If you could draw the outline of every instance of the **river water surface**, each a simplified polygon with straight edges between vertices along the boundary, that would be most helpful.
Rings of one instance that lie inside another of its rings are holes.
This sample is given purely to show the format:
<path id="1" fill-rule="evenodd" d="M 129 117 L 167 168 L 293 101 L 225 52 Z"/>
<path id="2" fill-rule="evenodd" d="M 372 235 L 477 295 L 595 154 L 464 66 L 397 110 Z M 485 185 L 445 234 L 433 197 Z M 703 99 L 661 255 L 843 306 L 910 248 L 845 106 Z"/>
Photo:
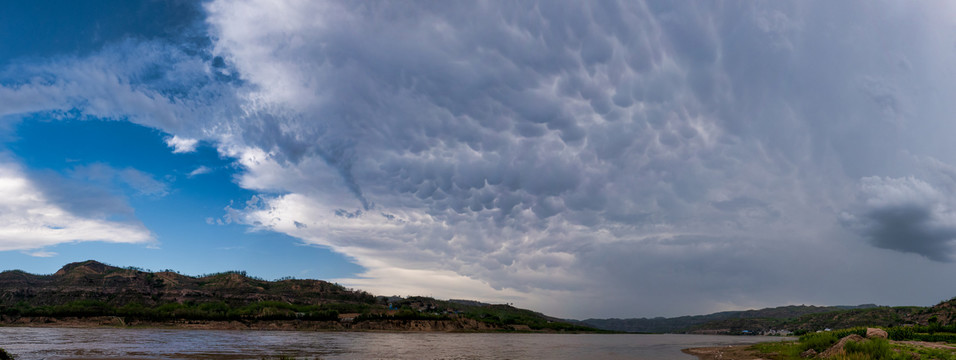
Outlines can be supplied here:
<path id="1" fill-rule="evenodd" d="M 784 340 L 779 337 L 690 335 L 594 334 L 442 333 L 394 333 L 237 331 L 144 329 L 0 327 L 0 346 L 20 360 L 53 359 L 259 359 L 282 356 L 306 359 L 638 359 L 647 360 L 696 358 L 679 352 L 682 348 L 741 344 Z"/>

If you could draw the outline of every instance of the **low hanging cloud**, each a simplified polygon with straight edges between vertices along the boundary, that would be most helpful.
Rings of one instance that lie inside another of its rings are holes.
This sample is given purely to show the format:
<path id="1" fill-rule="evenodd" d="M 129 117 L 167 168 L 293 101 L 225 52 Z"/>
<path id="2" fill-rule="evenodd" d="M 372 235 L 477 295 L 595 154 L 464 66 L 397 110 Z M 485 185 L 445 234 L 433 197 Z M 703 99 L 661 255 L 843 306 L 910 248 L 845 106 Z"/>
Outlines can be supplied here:
<path id="1" fill-rule="evenodd" d="M 948 196 L 930 184 L 914 177 L 896 178 L 868 177 L 860 180 L 860 208 L 853 214 L 845 213 L 843 219 L 845 224 L 862 235 L 876 247 L 921 255 L 934 261 L 951 262 L 956 248 L 956 214 L 950 206 Z"/>

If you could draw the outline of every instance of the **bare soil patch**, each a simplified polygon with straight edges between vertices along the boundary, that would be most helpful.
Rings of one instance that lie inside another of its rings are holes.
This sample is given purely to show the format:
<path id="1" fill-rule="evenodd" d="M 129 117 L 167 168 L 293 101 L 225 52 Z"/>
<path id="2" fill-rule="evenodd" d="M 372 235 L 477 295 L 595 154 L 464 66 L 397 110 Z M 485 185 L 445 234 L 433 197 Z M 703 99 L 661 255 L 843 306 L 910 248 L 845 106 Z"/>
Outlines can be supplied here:
<path id="1" fill-rule="evenodd" d="M 684 349 L 681 351 L 685 353 L 696 356 L 701 360 L 768 360 L 760 356 L 758 352 L 748 349 L 753 345 L 732 345 L 734 346 L 707 347 Z"/>
<path id="2" fill-rule="evenodd" d="M 906 345 L 922 347 L 936 349 L 943 349 L 952 350 L 956 349 L 956 346 L 942 342 L 934 342 L 912 341 L 891 341 L 891 343 L 896 344 L 902 344 Z"/>

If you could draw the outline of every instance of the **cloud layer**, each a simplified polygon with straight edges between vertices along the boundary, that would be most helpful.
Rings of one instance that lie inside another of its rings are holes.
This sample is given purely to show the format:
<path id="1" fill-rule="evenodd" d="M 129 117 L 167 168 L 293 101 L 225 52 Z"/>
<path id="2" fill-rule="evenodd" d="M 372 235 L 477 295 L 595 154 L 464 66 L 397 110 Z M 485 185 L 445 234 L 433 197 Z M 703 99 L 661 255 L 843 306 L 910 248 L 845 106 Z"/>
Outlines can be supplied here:
<path id="1" fill-rule="evenodd" d="M 786 290 L 766 285 L 787 277 L 779 267 L 799 267 L 802 246 L 825 246 L 834 232 L 846 236 L 838 215 L 853 208 L 852 185 L 874 174 L 892 173 L 901 150 L 915 150 L 892 134 L 924 135 L 921 130 L 942 122 L 946 105 L 913 97 L 928 86 L 950 86 L 929 78 L 937 65 L 925 55 L 945 49 L 941 57 L 952 59 L 954 50 L 942 39 L 910 42 L 954 25 L 926 9 L 912 8 L 897 16 L 876 7 L 820 3 L 674 4 L 630 2 L 572 3 L 509 3 L 444 6 L 408 4 L 286 3 L 282 6 L 212 2 L 207 9 L 218 52 L 258 91 L 251 92 L 241 136 L 255 151 L 233 149 L 246 169 L 242 186 L 264 190 L 281 189 L 291 194 L 265 197 L 255 206 L 236 210 L 243 222 L 285 233 L 347 253 L 371 271 L 361 283 L 378 289 L 402 281 L 383 269 L 421 269 L 449 271 L 541 301 L 541 294 L 620 291 L 622 296 L 664 313 L 675 297 L 698 292 L 740 305 L 739 293 L 766 296 Z M 872 221 L 860 234 L 878 247 L 947 259 L 930 253 L 951 234 L 934 219 L 910 227 L 908 220 L 871 208 L 860 215 Z M 688 300 L 685 309 L 706 307 L 709 300 Z M 912 235 L 921 238 L 904 247 L 901 238 Z M 446 284 L 422 275 L 420 283 Z M 248 23 L 265 25 L 249 32 Z"/>
<path id="2" fill-rule="evenodd" d="M 153 239 L 149 231 L 136 222 L 120 222 L 108 219 L 102 214 L 88 214 L 77 216 L 76 211 L 61 206 L 66 202 L 48 198 L 51 192 L 42 192 L 22 171 L 19 166 L 6 158 L 0 164 L 0 230 L 0 251 L 15 250 L 31 250 L 62 243 L 82 241 L 100 241 L 120 243 L 146 243 Z M 49 252 L 35 251 L 32 256 L 50 256 Z"/>
<path id="3" fill-rule="evenodd" d="M 932 260 L 946 262 L 951 262 L 956 248 L 956 215 L 951 208 L 952 198 L 929 183 L 914 177 L 896 178 L 866 177 L 860 181 L 860 204 L 856 214 L 844 213 L 844 220 L 847 226 L 853 228 L 877 247 L 922 255 Z"/>
<path id="4" fill-rule="evenodd" d="M 163 42 L 121 43 L 86 58 L 67 58 L 7 70 L 0 92 L 0 116 L 42 112 L 128 120 L 168 132 L 171 152 L 191 152 L 199 140 L 208 141 L 240 166 L 239 185 L 261 193 L 244 205 L 229 207 L 224 220 L 287 234 L 349 256 L 369 271 L 359 278 L 338 280 L 376 292 L 426 291 L 441 297 L 472 297 L 513 302 L 566 316 L 672 315 L 789 302 L 836 303 L 905 301 L 864 286 L 862 268 L 893 277 L 884 260 L 897 255 L 914 272 L 946 265 L 952 258 L 952 188 L 945 178 L 956 150 L 941 134 L 956 130 L 949 120 L 956 88 L 951 69 L 956 51 L 947 35 L 956 29 L 952 8 L 932 6 L 878 6 L 863 2 L 724 3 L 610 2 L 383 3 L 250 1 L 238 3 L 214 1 L 205 5 L 212 47 L 196 54 Z"/>

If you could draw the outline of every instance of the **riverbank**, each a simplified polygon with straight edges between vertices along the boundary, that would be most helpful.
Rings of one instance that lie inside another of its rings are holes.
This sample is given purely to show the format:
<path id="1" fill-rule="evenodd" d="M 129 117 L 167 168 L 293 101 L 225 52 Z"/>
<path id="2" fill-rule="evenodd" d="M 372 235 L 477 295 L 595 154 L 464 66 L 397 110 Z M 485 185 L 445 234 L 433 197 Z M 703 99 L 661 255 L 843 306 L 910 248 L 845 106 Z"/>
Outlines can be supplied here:
<path id="1" fill-rule="evenodd" d="M 480 333 L 456 332 L 326 331 L 292 331 L 286 332 L 254 331 L 183 330 L 143 328 L 76 328 L 0 327 L 1 346 L 19 360 L 66 359 L 185 359 L 248 360 L 285 358 L 434 360 L 466 357 L 477 359 L 568 359 L 667 360 L 690 357 L 681 353 L 682 348 L 727 345 L 773 340 L 756 337 L 668 334 L 583 334 L 499 332 Z"/>
<path id="2" fill-rule="evenodd" d="M 682 352 L 691 355 L 696 356 L 701 360 L 752 360 L 765 360 L 765 355 L 753 349 L 753 345 L 729 345 L 731 346 L 708 347 L 682 349 Z"/>
<path id="3" fill-rule="evenodd" d="M 583 331 L 559 331 L 551 329 L 534 330 L 526 325 L 495 325 L 471 319 L 463 318 L 444 320 L 383 320 L 354 322 L 348 321 L 273 320 L 243 320 L 239 321 L 193 320 L 181 320 L 151 321 L 135 319 L 126 319 L 115 316 L 98 316 L 94 317 L 31 317 L 7 318 L 0 322 L 0 326 L 82 328 L 145 328 L 168 329 L 217 330 L 295 331 L 358 332 L 378 331 L 401 332 L 504 332 L 549 333 L 590 333 Z M 613 333 L 601 331 L 592 333 Z"/>
<path id="4" fill-rule="evenodd" d="M 886 333 L 872 327 L 873 332 L 871 336 L 865 337 L 855 334 L 847 335 L 834 342 L 835 336 L 829 332 L 814 333 L 797 341 L 767 342 L 749 345 L 716 346 L 681 349 L 683 353 L 695 356 L 701 360 L 733 359 L 738 360 L 764 360 L 768 359 L 787 360 L 800 360 L 810 358 L 829 359 L 834 358 L 843 359 L 847 358 L 858 359 L 895 359 L 918 360 L 923 359 L 946 360 L 956 360 L 956 344 L 941 342 L 934 342 L 907 340 L 894 341 L 886 338 Z"/>

